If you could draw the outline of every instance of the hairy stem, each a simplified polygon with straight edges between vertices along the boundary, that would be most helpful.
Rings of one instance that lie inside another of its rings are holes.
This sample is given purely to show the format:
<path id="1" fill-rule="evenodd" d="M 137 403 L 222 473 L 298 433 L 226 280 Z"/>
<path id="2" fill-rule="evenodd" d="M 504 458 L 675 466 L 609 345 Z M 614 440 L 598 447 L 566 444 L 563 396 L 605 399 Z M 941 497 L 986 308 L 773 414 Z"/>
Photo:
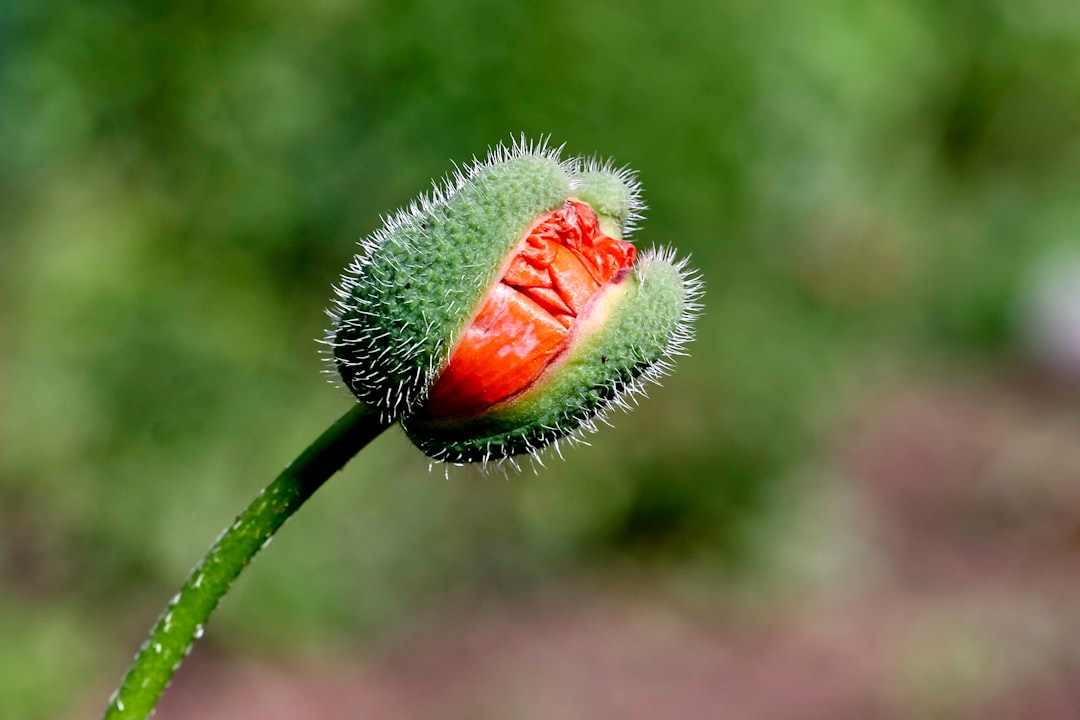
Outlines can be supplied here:
<path id="1" fill-rule="evenodd" d="M 205 623 L 233 582 L 282 525 L 322 484 L 387 427 L 373 410 L 358 403 L 327 429 L 274 480 L 255 499 L 219 537 L 210 550 L 194 569 L 181 589 L 172 599 L 154 626 L 103 714 L 105 720 L 140 720 L 150 715 L 173 675 L 203 631 Z"/>

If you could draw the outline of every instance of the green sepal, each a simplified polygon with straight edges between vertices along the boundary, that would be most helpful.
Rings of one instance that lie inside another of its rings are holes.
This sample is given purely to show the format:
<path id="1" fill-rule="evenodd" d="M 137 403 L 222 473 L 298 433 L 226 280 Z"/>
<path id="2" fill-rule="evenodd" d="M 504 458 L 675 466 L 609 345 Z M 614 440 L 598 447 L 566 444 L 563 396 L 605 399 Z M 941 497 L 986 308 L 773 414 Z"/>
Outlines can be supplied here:
<path id="1" fill-rule="evenodd" d="M 423 399 L 435 374 L 445 365 L 452 347 L 467 325 L 488 289 L 497 281 L 512 248 L 540 216 L 560 206 L 572 193 L 572 179 L 553 151 L 523 146 L 496 149 L 487 163 L 478 163 L 471 171 L 391 219 L 367 241 L 340 285 L 331 340 L 335 365 L 345 383 L 358 398 L 378 409 L 387 421 L 411 411 Z"/>
<path id="2" fill-rule="evenodd" d="M 588 204 L 597 215 L 603 231 L 610 236 L 623 240 L 623 235 L 631 233 L 642 209 L 640 200 L 640 185 L 630 171 L 625 169 L 617 170 L 606 164 L 600 165 L 591 161 L 576 177 L 575 197 Z"/>

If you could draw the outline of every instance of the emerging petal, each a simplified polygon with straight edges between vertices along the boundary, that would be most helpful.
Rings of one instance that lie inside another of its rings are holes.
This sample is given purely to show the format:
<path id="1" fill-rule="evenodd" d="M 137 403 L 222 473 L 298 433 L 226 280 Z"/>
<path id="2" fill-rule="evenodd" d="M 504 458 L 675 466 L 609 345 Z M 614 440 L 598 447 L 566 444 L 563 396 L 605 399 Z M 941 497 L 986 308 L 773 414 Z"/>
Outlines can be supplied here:
<path id="1" fill-rule="evenodd" d="M 601 288 L 634 263 L 635 249 L 632 244 L 606 236 L 599 228 L 597 216 L 587 204 L 572 200 L 541 218 L 512 251 L 508 268 L 486 297 L 479 312 L 464 333 L 445 368 L 434 383 L 425 410 L 431 418 L 473 415 L 526 389 L 562 351 L 574 322 Z"/>
<path id="2" fill-rule="evenodd" d="M 563 351 L 546 366 L 541 374 L 519 393 L 471 417 L 433 418 L 421 412 L 402 421 L 409 438 L 429 456 L 452 462 L 486 461 L 535 451 L 563 438 L 578 436 L 582 429 L 593 430 L 593 419 L 604 414 L 614 406 L 626 406 L 625 399 L 670 370 L 670 357 L 680 354 L 691 337 L 691 323 L 697 311 L 701 283 L 667 252 L 646 252 L 630 271 L 619 273 L 598 291 L 567 337 Z"/>
<path id="3" fill-rule="evenodd" d="M 621 240 L 622 233 L 638 216 L 637 184 L 628 173 L 590 164 L 577 171 L 574 197 L 561 208 L 540 218 L 514 247 L 506 267 L 464 335 L 482 335 L 482 341 L 474 345 L 463 338 L 437 380 L 428 402 L 401 423 L 411 440 L 429 456 L 450 462 L 483 462 L 529 453 L 595 428 L 594 422 L 670 369 L 670 360 L 690 339 L 701 285 L 697 277 L 668 251 L 649 251 L 639 256 L 633 246 Z"/>

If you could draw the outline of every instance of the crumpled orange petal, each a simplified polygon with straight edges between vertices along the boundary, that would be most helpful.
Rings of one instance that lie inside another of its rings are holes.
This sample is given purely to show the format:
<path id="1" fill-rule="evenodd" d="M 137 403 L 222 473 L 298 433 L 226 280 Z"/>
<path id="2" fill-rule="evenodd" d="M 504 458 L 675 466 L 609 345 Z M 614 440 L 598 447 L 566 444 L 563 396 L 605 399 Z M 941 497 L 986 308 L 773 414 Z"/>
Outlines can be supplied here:
<path id="1" fill-rule="evenodd" d="M 506 271 L 484 299 L 479 312 L 462 336 L 447 365 L 434 384 L 428 397 L 427 412 L 433 418 L 473 415 L 527 388 L 561 351 L 573 322 L 600 288 L 634 263 L 636 251 L 632 244 L 608 236 L 600 230 L 597 216 L 587 204 L 571 200 L 541 219 L 515 249 Z"/>

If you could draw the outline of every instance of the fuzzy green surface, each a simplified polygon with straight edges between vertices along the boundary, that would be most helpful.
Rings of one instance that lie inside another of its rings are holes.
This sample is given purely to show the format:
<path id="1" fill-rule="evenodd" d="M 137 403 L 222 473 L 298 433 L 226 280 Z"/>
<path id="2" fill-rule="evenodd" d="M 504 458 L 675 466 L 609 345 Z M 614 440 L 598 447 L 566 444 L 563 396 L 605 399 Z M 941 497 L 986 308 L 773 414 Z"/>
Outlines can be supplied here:
<path id="1" fill-rule="evenodd" d="M 601 326 L 582 333 L 553 368 L 548 371 L 535 386 L 521 396 L 481 416 L 457 422 L 426 422 L 417 416 L 402 422 L 411 440 L 429 456 L 453 462 L 483 461 L 535 451 L 558 439 L 573 434 L 584 424 L 607 409 L 625 392 L 632 391 L 641 377 L 657 372 L 681 326 L 687 301 L 687 287 L 679 269 L 661 257 L 645 257 L 616 291 L 623 292 Z"/>
<path id="2" fill-rule="evenodd" d="M 571 182 L 563 167 L 552 159 L 538 155 L 524 155 L 481 169 L 469 182 L 427 211 L 401 215 L 388 223 L 383 236 L 359 260 L 346 309 L 338 319 L 334 339 L 335 361 L 345 382 L 358 397 L 390 416 L 407 410 L 422 397 L 433 374 L 444 365 L 451 348 L 501 270 L 511 249 L 539 216 L 559 206 L 569 196 Z"/>
<path id="3" fill-rule="evenodd" d="M 625 226 L 632 209 L 633 201 L 633 191 L 617 174 L 600 170 L 582 172 L 578 176 L 579 188 L 575 194 L 577 198 L 589 204 L 598 215 L 613 219 L 620 227 Z"/>

